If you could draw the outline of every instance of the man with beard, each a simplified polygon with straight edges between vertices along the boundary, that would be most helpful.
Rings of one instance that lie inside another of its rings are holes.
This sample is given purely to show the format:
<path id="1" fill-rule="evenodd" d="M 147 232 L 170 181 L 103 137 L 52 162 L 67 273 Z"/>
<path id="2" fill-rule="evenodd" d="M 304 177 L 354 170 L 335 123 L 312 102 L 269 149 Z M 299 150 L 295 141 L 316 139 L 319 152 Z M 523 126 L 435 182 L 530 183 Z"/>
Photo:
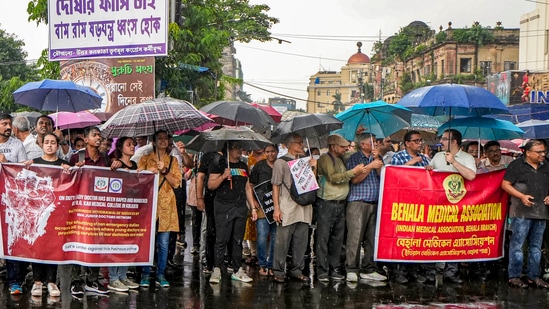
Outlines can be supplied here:
<path id="1" fill-rule="evenodd" d="M 18 139 L 11 136 L 12 132 L 12 117 L 8 114 L 0 114 L 0 162 L 5 163 L 20 163 L 27 160 L 27 155 L 23 143 Z M 21 286 L 26 274 L 25 270 L 27 269 L 28 263 L 10 260 L 6 260 L 7 272 L 7 280 L 11 295 L 19 295 L 23 293 L 22 287 Z"/>

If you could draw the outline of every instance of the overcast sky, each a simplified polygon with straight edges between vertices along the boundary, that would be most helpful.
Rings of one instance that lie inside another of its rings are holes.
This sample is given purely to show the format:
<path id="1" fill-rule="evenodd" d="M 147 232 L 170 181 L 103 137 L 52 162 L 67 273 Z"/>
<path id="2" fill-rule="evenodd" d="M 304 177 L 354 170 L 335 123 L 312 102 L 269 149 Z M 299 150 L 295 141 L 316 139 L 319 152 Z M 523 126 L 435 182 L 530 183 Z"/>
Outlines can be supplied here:
<path id="1" fill-rule="evenodd" d="M 320 70 L 329 70 L 338 71 L 357 50 L 356 42 L 360 40 L 363 44 L 362 52 L 371 56 L 372 43 L 378 40 L 381 34 L 382 40 L 398 32 L 400 28 L 416 20 L 422 21 L 437 31 L 441 24 L 445 29 L 450 20 L 455 28 L 470 26 L 477 20 L 481 25 L 494 27 L 497 21 L 501 21 L 506 28 L 519 28 L 520 15 L 533 11 L 536 3 L 532 0 L 378 0 L 250 0 L 251 4 L 267 3 L 271 8 L 268 14 L 280 19 L 280 23 L 272 28 L 273 37 L 279 38 L 292 42 L 288 43 L 269 42 L 265 43 L 253 42 L 248 44 L 236 43 L 237 57 L 242 63 L 245 82 L 267 90 L 266 92 L 245 84 L 244 89 L 256 101 L 266 100 L 270 97 L 279 96 L 292 97 L 298 101 L 298 105 L 304 107 L 304 102 L 296 99 L 306 100 L 307 96 L 306 89 L 309 77 Z M 0 29 L 16 35 L 25 42 L 25 49 L 29 54 L 29 59 L 37 59 L 42 49 L 47 48 L 47 30 L 45 26 L 37 27 L 35 23 L 29 23 L 26 11 L 28 0 L 0 0 L 0 12 L 4 12 L 0 18 Z"/>

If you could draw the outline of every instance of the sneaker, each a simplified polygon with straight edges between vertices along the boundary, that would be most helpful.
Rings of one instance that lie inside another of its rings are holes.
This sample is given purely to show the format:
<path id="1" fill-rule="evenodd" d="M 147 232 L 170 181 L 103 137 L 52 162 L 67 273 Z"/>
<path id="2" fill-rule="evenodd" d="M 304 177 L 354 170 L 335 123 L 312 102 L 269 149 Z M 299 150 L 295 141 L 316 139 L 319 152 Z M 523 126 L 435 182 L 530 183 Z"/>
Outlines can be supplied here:
<path id="1" fill-rule="evenodd" d="M 139 286 L 142 287 L 149 287 L 150 285 L 150 277 L 146 276 L 143 276 L 140 281 Z"/>
<path id="2" fill-rule="evenodd" d="M 360 278 L 363 279 L 378 281 L 383 281 L 387 280 L 387 277 L 380 274 L 376 272 L 371 272 L 373 273 L 364 274 L 366 273 L 360 273 Z"/>
<path id="3" fill-rule="evenodd" d="M 199 253 L 199 248 L 197 246 L 193 246 L 190 252 L 192 255 L 195 255 Z"/>
<path id="4" fill-rule="evenodd" d="M 335 271 L 333 271 L 330 276 L 333 280 L 338 280 L 336 281 L 344 280 L 345 278 L 345 276 Z"/>
<path id="5" fill-rule="evenodd" d="M 244 248 L 243 247 L 242 255 L 246 256 L 250 256 L 251 254 L 251 252 L 250 248 L 246 248 L 248 247 Z"/>
<path id="6" fill-rule="evenodd" d="M 129 291 L 129 287 L 124 284 L 119 280 L 115 280 L 108 283 L 108 288 L 115 291 L 122 292 L 127 292 Z"/>
<path id="7" fill-rule="evenodd" d="M 323 273 L 318 275 L 318 280 L 321 282 L 327 282 L 329 281 L 329 277 L 327 273 Z"/>
<path id="8" fill-rule="evenodd" d="M 346 280 L 349 282 L 357 282 L 358 280 L 358 278 L 357 273 L 353 272 L 349 272 L 348 274 L 347 272 L 347 276 Z"/>
<path id="9" fill-rule="evenodd" d="M 48 282 L 47 288 L 49 296 L 54 297 L 59 297 L 60 295 L 61 294 L 59 289 L 55 283 L 50 282 L 49 284 Z"/>
<path id="10" fill-rule="evenodd" d="M 40 282 L 35 282 L 32 287 L 31 291 L 31 295 L 34 296 L 42 296 L 42 288 L 43 284 Z"/>
<path id="11" fill-rule="evenodd" d="M 242 267 L 240 267 L 238 271 L 238 272 L 232 274 L 231 277 L 232 280 L 240 281 L 245 282 L 251 282 L 254 280 L 247 275 Z"/>
<path id="12" fill-rule="evenodd" d="M 159 275 L 158 277 L 157 275 L 156 285 L 158 285 L 162 287 L 169 287 L 170 285 L 169 283 L 164 276 L 165 275 Z"/>
<path id="13" fill-rule="evenodd" d="M 10 286 L 10 294 L 13 295 L 21 295 L 23 292 L 22 288 L 18 284 L 14 284 Z"/>
<path id="14" fill-rule="evenodd" d="M 78 281 L 75 281 L 71 282 L 71 292 L 72 296 L 78 299 L 82 299 L 82 298 L 84 295 L 84 290 L 82 286 L 82 282 Z"/>
<path id="15" fill-rule="evenodd" d="M 140 285 L 130 279 L 126 278 L 127 279 L 120 279 L 121 282 L 130 289 L 135 289 L 139 288 Z"/>
<path id="16" fill-rule="evenodd" d="M 86 291 L 93 292 L 101 294 L 107 294 L 109 293 L 109 289 L 100 283 L 98 282 L 100 281 L 96 280 L 91 282 L 87 281 L 86 282 L 85 287 L 84 287 Z"/>
<path id="17" fill-rule="evenodd" d="M 212 274 L 211 275 L 209 282 L 212 283 L 219 283 L 221 279 L 221 271 L 219 267 L 215 267 Z"/>

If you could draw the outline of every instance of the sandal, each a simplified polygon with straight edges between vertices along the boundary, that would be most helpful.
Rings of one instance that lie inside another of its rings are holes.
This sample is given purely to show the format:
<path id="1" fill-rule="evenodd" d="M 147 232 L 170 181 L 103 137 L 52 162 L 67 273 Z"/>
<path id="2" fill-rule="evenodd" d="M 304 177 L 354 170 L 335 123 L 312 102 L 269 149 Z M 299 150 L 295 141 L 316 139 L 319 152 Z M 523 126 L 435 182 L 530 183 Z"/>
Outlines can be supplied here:
<path id="1" fill-rule="evenodd" d="M 536 287 L 541 288 L 549 288 L 549 283 L 546 282 L 542 279 L 538 277 L 539 278 L 537 278 L 533 280 L 528 280 L 529 284 Z"/>
<path id="2" fill-rule="evenodd" d="M 272 269 L 268 269 L 268 275 L 270 276 L 274 276 L 273 270 Z"/>
<path id="3" fill-rule="evenodd" d="M 302 274 L 301 274 L 297 276 L 292 277 L 295 279 L 302 282 L 309 282 L 309 277 L 306 276 Z"/>
<path id="4" fill-rule="evenodd" d="M 259 275 L 262 276 L 267 276 L 269 275 L 269 271 L 265 268 L 261 267 L 259 271 Z"/>
<path id="5" fill-rule="evenodd" d="M 527 284 L 519 278 L 510 278 L 508 282 L 510 287 L 523 288 L 527 288 L 528 286 L 528 284 Z"/>
<path id="6" fill-rule="evenodd" d="M 285 281 L 285 280 L 283 276 L 274 276 L 273 280 L 276 282 L 280 283 L 284 283 Z"/>

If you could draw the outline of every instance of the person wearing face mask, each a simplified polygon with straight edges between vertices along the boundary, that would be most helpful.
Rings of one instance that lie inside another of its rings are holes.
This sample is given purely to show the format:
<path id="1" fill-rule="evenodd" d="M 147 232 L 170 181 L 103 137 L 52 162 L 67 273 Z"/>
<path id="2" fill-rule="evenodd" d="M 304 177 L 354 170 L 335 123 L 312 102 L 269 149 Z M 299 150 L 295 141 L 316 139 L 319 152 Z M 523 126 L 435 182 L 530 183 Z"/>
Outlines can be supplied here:
<path id="1" fill-rule="evenodd" d="M 311 156 L 316 159 L 318 160 L 320 157 L 321 153 L 319 148 L 315 147 L 311 147 L 306 153 L 306 156 Z"/>

